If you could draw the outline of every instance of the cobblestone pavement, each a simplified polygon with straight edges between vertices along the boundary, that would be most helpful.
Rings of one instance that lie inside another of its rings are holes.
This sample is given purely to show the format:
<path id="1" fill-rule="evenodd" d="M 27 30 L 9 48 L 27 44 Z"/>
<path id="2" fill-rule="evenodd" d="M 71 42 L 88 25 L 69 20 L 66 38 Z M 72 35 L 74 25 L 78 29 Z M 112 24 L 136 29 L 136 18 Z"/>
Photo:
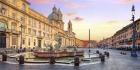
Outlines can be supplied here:
<path id="1" fill-rule="evenodd" d="M 126 52 L 127 54 L 128 55 L 124 55 L 120 54 L 120 51 L 116 50 L 106 50 L 110 52 L 110 54 L 111 54 L 109 59 L 107 59 L 105 63 L 100 63 L 87 65 L 78 67 L 71 66 L 59 65 L 26 65 L 10 64 L 2 62 L 0 62 L 0 70 L 140 70 L 140 57 L 134 58 L 130 57 L 130 52 Z M 105 50 L 99 50 L 103 52 Z M 140 54 L 139 51 L 138 54 Z"/>

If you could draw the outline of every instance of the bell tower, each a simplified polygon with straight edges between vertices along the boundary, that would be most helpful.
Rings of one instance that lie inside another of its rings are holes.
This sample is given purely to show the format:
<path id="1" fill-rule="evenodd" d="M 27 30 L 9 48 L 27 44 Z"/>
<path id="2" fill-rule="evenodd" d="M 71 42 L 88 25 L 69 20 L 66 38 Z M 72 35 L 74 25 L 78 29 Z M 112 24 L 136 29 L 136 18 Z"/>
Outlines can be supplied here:
<path id="1" fill-rule="evenodd" d="M 72 31 L 72 24 L 70 20 L 69 19 L 68 26 L 68 32 L 71 33 Z"/>

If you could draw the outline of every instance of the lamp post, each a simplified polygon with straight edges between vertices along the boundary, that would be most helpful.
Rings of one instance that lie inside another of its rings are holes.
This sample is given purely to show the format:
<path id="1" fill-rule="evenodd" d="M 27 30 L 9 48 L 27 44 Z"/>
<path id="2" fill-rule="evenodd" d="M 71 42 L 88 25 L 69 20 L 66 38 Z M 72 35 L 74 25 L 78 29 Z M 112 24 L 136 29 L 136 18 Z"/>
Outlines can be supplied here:
<path id="1" fill-rule="evenodd" d="M 136 44 L 135 46 L 136 42 L 136 24 L 134 23 L 135 19 L 135 6 L 133 4 L 132 8 L 131 12 L 132 10 L 132 24 L 133 24 L 132 26 L 133 30 L 132 41 L 133 47 L 132 45 L 131 56 L 133 57 L 137 57 L 136 48 Z"/>
<path id="2" fill-rule="evenodd" d="M 89 31 L 89 59 L 90 57 L 90 51 L 91 53 L 90 46 L 90 28 Z"/>
<path id="3" fill-rule="evenodd" d="M 20 47 L 20 51 L 22 48 L 22 33 L 23 29 L 22 31 L 23 26 L 21 22 L 20 28 L 21 26 L 21 40 Z"/>

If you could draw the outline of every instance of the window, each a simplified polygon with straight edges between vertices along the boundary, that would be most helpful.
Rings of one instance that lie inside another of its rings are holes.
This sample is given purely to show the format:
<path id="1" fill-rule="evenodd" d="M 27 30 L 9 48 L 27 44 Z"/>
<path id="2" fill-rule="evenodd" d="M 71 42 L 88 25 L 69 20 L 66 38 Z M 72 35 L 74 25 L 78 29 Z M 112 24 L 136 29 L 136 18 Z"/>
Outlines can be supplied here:
<path id="1" fill-rule="evenodd" d="M 29 23 L 28 23 L 31 27 L 32 23 L 32 18 L 29 18 Z"/>
<path id="2" fill-rule="evenodd" d="M 36 28 L 39 28 L 39 23 L 40 22 L 36 21 Z"/>
<path id="3" fill-rule="evenodd" d="M 16 36 L 12 36 L 12 45 L 16 45 L 17 41 L 17 37 Z"/>
<path id="4" fill-rule="evenodd" d="M 1 5 L 0 9 L 0 13 L 3 15 L 6 15 L 6 7 L 2 5 Z"/>
<path id="5" fill-rule="evenodd" d="M 25 34 L 26 29 L 24 26 L 22 29 L 23 34 L 24 32 Z"/>
<path id="6" fill-rule="evenodd" d="M 25 20 L 25 18 L 23 17 L 20 18 L 22 24 L 24 24 Z"/>
<path id="7" fill-rule="evenodd" d="M 41 28 L 41 23 L 39 23 L 39 28 Z"/>
<path id="8" fill-rule="evenodd" d="M 36 33 L 36 30 L 33 30 L 33 34 L 35 37 Z"/>
<path id="9" fill-rule="evenodd" d="M 30 39 L 29 37 L 28 44 L 30 47 Z"/>
<path id="10" fill-rule="evenodd" d="M 45 33 L 43 31 L 43 35 L 45 38 Z"/>
<path id="11" fill-rule="evenodd" d="M 1 2 L 0 5 L 0 11 L 1 13 L 2 6 Z"/>
<path id="12" fill-rule="evenodd" d="M 39 31 L 39 36 L 41 36 L 41 31 Z"/>
<path id="13" fill-rule="evenodd" d="M 16 31 L 16 24 L 14 23 L 12 23 L 11 28 L 12 30 Z"/>
<path id="14" fill-rule="evenodd" d="M 7 24 L 2 22 L 0 22 L 0 29 L 6 29 L 7 28 Z"/>
<path id="15" fill-rule="evenodd" d="M 15 19 L 16 19 L 16 13 L 12 13 L 12 18 Z"/>
<path id="16" fill-rule="evenodd" d="M 36 27 L 36 23 L 35 20 L 32 20 L 32 27 Z"/>
<path id="17" fill-rule="evenodd" d="M 33 27 L 37 28 L 36 27 L 36 21 L 34 19 Z"/>
<path id="18" fill-rule="evenodd" d="M 25 38 L 23 38 L 22 43 L 24 46 L 25 42 Z"/>
<path id="19" fill-rule="evenodd" d="M 31 28 L 28 28 L 28 34 L 31 34 Z"/>
<path id="20" fill-rule="evenodd" d="M 44 31 L 45 29 L 45 24 L 42 24 L 42 27 Z"/>
<path id="21" fill-rule="evenodd" d="M 34 46 L 36 46 L 36 40 L 34 38 Z"/>

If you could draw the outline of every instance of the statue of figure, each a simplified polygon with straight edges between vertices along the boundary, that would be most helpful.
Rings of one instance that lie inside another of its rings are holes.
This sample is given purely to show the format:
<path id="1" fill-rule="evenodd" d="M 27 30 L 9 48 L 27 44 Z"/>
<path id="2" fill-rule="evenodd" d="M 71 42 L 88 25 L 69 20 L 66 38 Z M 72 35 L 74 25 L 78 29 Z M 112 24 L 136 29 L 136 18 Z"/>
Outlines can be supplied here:
<path id="1" fill-rule="evenodd" d="M 62 39 L 60 35 L 58 34 L 56 34 L 55 39 L 56 42 L 58 42 L 54 45 L 56 50 L 59 50 L 61 46 L 62 42 Z"/>
<path id="2" fill-rule="evenodd" d="M 48 48 L 49 51 L 53 51 L 53 47 L 52 44 L 49 44 L 48 46 L 49 50 Z"/>

